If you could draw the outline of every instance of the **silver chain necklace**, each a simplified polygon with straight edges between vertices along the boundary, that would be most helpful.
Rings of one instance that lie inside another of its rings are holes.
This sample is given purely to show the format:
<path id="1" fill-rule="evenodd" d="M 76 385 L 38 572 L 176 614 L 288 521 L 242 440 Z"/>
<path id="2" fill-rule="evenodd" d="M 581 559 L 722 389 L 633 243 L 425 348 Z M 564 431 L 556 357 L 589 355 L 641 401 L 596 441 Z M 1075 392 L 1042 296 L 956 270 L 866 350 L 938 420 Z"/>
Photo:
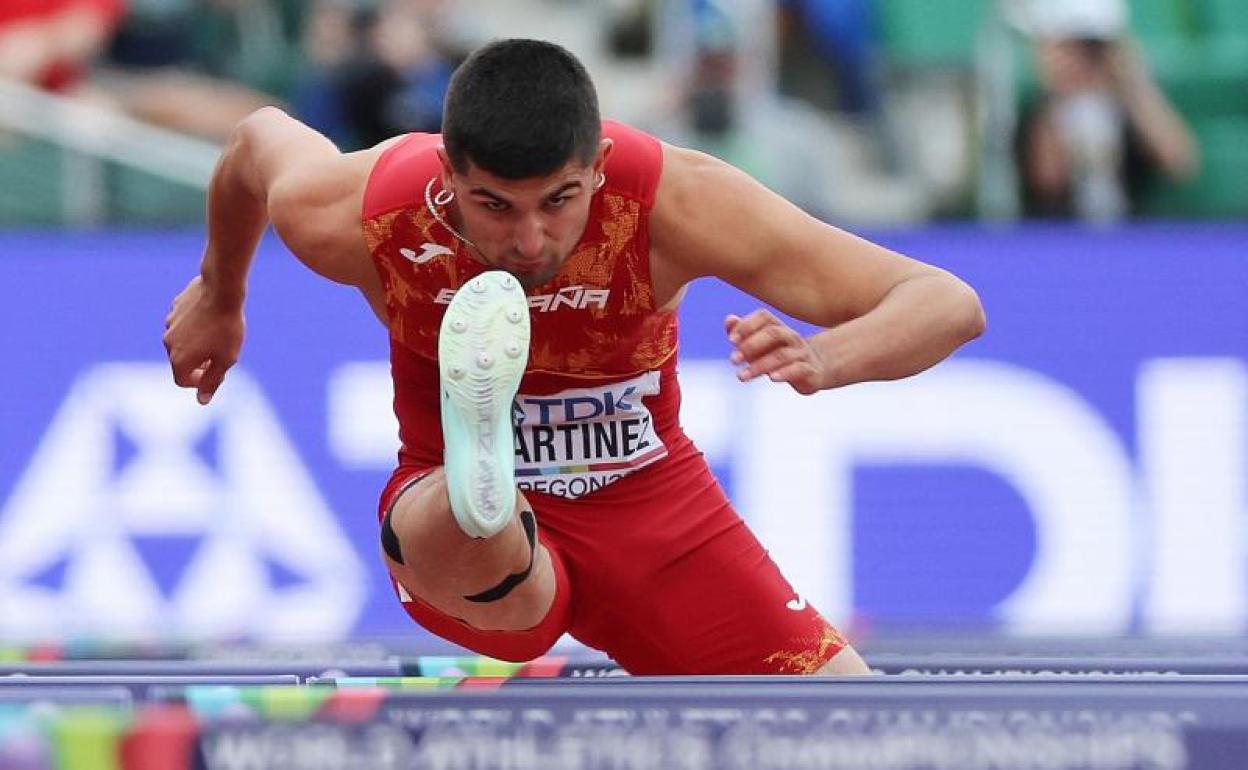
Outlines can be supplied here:
<path id="1" fill-rule="evenodd" d="M 424 199 L 429 212 L 439 224 L 461 242 L 478 251 L 476 244 L 456 230 L 438 211 L 432 190 L 436 177 L 432 177 L 427 183 L 424 190 Z M 442 189 L 437 196 L 437 204 L 443 206 L 448 205 L 454 198 L 454 193 Z M 447 196 L 443 202 L 442 198 L 443 195 Z"/>

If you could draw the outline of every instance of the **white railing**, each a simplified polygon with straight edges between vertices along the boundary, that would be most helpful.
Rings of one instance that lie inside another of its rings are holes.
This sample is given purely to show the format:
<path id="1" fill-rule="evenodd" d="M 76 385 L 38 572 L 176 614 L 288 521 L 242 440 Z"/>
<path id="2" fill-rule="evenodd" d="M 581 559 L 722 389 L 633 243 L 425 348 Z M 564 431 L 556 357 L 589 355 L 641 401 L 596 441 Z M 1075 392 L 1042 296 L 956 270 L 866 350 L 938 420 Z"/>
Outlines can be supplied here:
<path id="1" fill-rule="evenodd" d="M 75 224 L 95 224 L 101 221 L 106 201 L 100 162 L 112 161 L 193 189 L 205 190 L 221 150 L 219 146 L 145 123 L 100 105 L 47 93 L 13 81 L 0 80 L 0 129 L 43 140 L 61 147 L 67 152 L 61 170 L 64 180 L 66 219 Z"/>

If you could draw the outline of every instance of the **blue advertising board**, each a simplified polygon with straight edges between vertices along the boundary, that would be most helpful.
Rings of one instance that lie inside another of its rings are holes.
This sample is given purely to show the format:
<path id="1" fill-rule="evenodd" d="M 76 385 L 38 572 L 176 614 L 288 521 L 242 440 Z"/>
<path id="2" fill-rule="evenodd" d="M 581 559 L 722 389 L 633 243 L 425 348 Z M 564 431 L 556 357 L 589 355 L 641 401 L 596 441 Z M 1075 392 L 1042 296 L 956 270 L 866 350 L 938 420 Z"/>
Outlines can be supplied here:
<path id="1" fill-rule="evenodd" d="M 910 381 L 865 384 L 805 398 L 771 382 L 738 383 L 728 361 L 722 316 L 753 310 L 757 301 L 712 280 L 695 283 L 680 314 L 684 420 L 740 509 L 798 589 L 836 622 L 860 628 L 901 624 L 986 625 L 1018 632 L 1242 632 L 1248 625 L 1248 487 L 1248 224 L 1209 224 L 1091 230 L 1051 226 L 992 230 L 963 226 L 869 234 L 888 246 L 955 271 L 978 289 L 989 315 L 989 331 L 950 360 Z M 270 237 L 256 259 L 247 306 L 248 336 L 241 360 L 208 408 L 172 384 L 160 339 L 170 300 L 196 271 L 203 235 L 195 232 L 0 233 L 0 628 L 0 638 L 125 637 L 315 639 L 416 633 L 390 592 L 378 555 L 375 500 L 393 465 L 396 448 L 384 331 L 356 291 L 315 278 Z"/>

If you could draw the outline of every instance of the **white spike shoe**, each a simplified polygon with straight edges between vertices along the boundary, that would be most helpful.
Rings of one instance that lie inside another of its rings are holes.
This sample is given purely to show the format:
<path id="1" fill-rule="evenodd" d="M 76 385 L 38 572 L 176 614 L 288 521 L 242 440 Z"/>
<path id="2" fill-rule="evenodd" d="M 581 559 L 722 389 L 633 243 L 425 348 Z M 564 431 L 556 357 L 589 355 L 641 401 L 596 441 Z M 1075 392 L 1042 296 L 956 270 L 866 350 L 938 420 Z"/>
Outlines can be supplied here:
<path id="1" fill-rule="evenodd" d="M 441 420 L 445 446 L 444 463 L 451 508 L 460 527 L 471 537 L 487 538 L 501 531 L 510 520 L 515 506 L 514 449 L 512 414 L 513 402 L 527 363 L 530 332 L 528 301 L 518 281 L 505 271 L 489 271 L 470 280 L 455 294 L 448 307 L 440 328 L 438 351 L 441 391 Z"/>

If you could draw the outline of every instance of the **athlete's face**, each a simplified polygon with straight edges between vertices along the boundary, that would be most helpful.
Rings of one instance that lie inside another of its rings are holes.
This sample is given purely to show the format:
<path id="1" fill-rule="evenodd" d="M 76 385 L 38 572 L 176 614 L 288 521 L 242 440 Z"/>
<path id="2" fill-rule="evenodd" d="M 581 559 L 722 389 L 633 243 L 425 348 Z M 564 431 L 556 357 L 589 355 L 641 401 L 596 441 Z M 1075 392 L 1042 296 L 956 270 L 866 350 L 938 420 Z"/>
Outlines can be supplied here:
<path id="1" fill-rule="evenodd" d="M 551 280 L 574 249 L 585 229 L 593 196 L 611 144 L 605 139 L 594 161 L 586 166 L 574 160 L 548 176 L 515 180 L 498 177 L 470 163 L 465 173 L 456 173 L 443 153 L 443 186 L 455 193 L 452 216 L 457 228 L 476 245 L 479 257 L 492 267 L 509 271 L 527 288 L 539 286 Z"/>

